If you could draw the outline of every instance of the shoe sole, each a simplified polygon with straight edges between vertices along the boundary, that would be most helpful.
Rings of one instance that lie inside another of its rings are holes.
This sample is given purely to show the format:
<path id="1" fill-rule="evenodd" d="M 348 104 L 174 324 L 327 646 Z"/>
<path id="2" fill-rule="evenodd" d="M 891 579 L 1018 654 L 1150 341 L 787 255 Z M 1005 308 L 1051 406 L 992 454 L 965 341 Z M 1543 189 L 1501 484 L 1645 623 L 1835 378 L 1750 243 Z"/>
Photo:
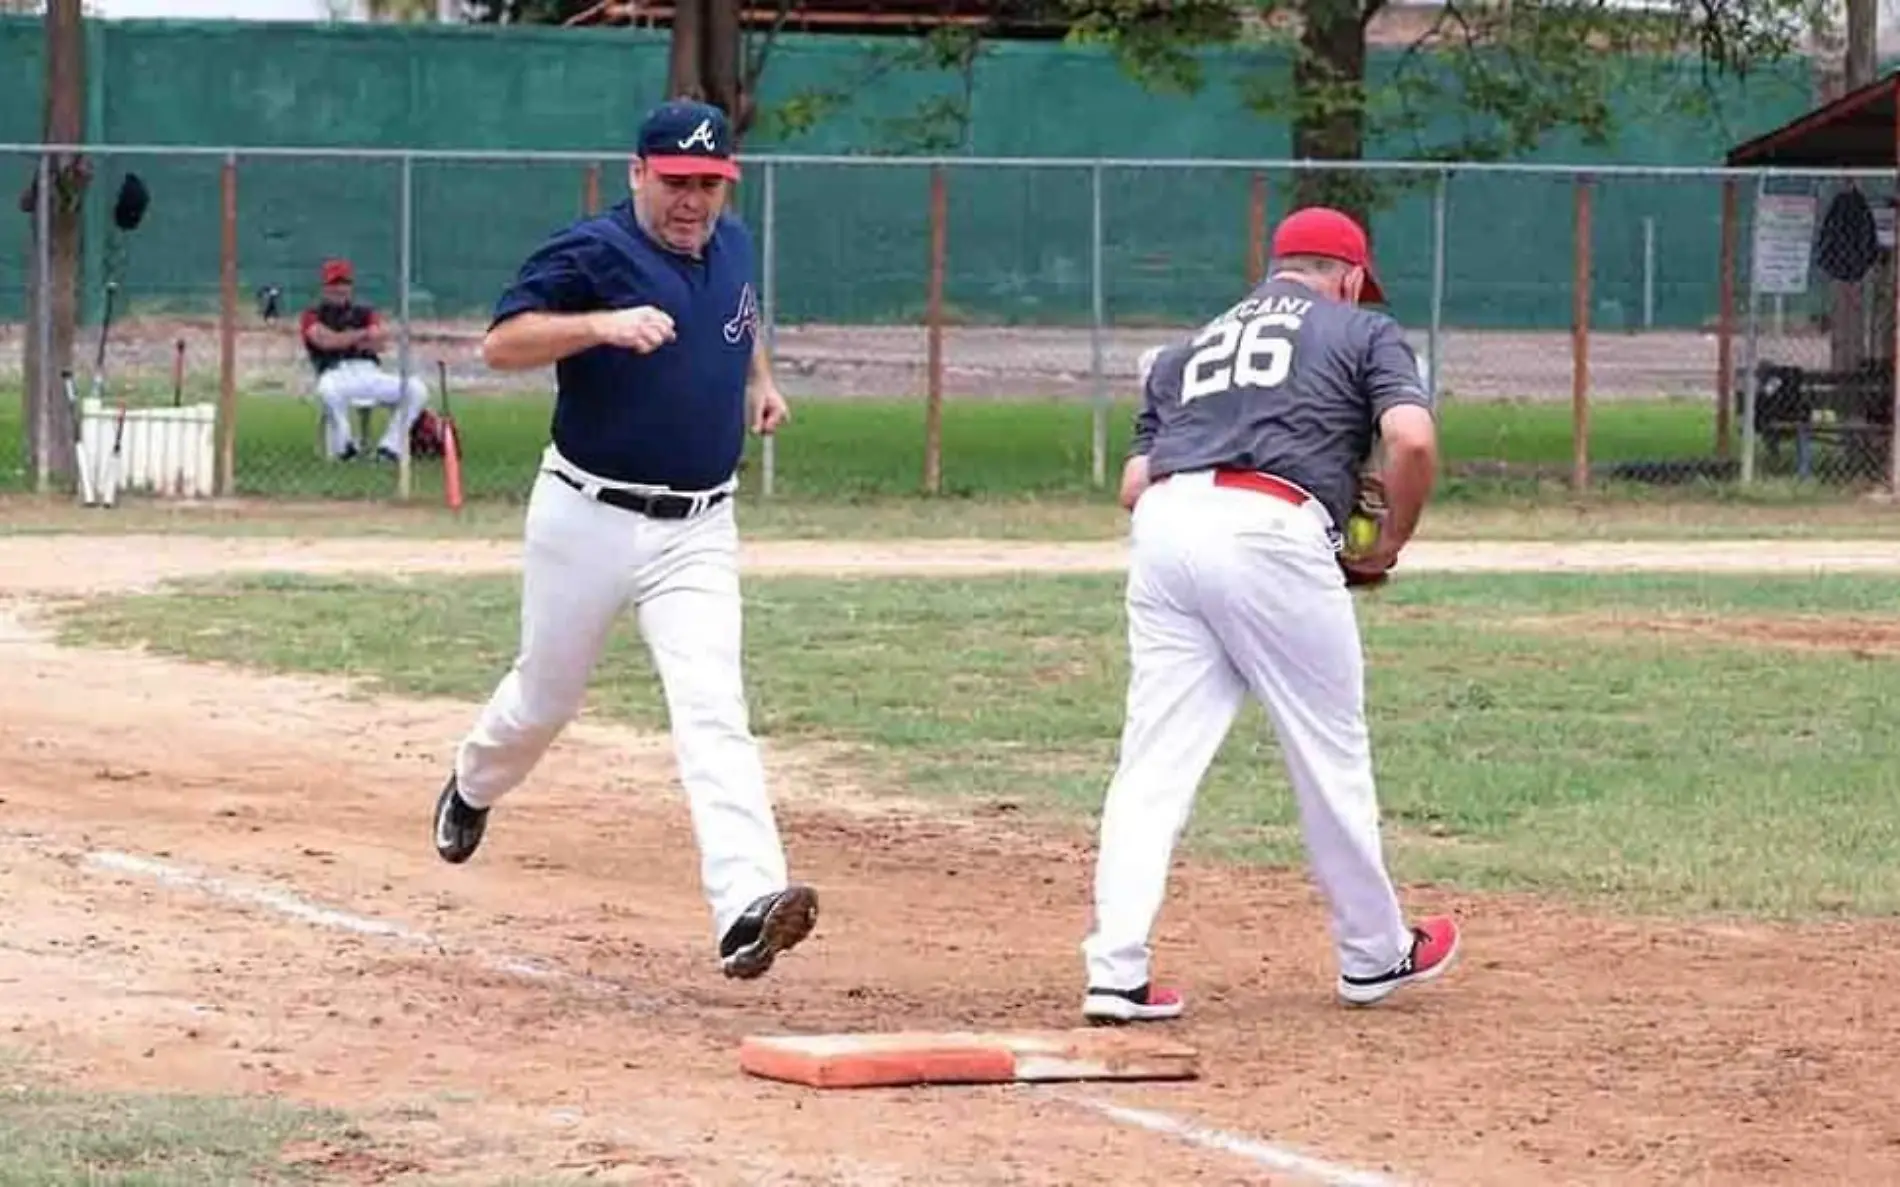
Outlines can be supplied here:
<path id="1" fill-rule="evenodd" d="M 1348 1005 L 1359 1007 L 1375 1005 L 1399 990 L 1430 982 L 1442 976 L 1455 965 L 1459 956 L 1462 939 L 1462 934 L 1454 937 L 1453 944 L 1443 959 L 1430 968 L 1403 978 L 1381 983 L 1375 986 L 1351 986 L 1342 979 L 1337 986 L 1338 995 Z"/>
<path id="2" fill-rule="evenodd" d="M 810 935 L 815 926 L 818 907 L 816 891 L 804 886 L 793 886 L 783 893 L 768 912 L 762 925 L 759 940 L 724 961 L 723 970 L 727 978 L 752 979 L 761 976 L 771 968 L 778 955 L 795 947 Z"/>
<path id="3" fill-rule="evenodd" d="M 479 847 L 485 835 L 485 818 L 473 841 L 464 850 L 443 845 L 444 822 L 449 796 L 454 793 L 452 787 L 444 790 L 439 796 L 434 819 L 434 839 L 436 850 L 441 859 L 452 864 L 462 864 L 472 857 Z"/>
<path id="4" fill-rule="evenodd" d="M 1140 1022 L 1168 1021 L 1179 1017 L 1184 1013 L 1184 1003 L 1160 1007 L 1143 1005 L 1115 996 L 1085 997 L 1083 1015 L 1092 1026 L 1114 1026 Z"/>

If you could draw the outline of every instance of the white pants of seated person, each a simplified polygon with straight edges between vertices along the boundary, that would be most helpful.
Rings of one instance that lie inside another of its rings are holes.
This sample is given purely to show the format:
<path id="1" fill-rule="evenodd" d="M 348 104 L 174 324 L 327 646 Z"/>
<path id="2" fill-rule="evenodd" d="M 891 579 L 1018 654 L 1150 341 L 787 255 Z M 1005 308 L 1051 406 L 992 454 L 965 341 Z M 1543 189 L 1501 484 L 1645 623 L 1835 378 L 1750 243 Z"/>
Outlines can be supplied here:
<path id="1" fill-rule="evenodd" d="M 756 899 L 786 886 L 786 864 L 765 784 L 761 757 L 750 727 L 741 666 L 742 616 L 734 509 L 730 498 L 693 519 L 661 520 L 593 501 L 544 471 L 533 485 L 525 525 L 519 654 L 458 749 L 455 766 L 463 797 L 475 807 L 488 807 L 522 783 L 582 705 L 584 693 L 618 616 L 629 602 L 663 689 L 679 774 L 690 808 L 716 938 Z"/>
<path id="2" fill-rule="evenodd" d="M 1090 987 L 1134 989 L 1150 980 L 1150 935 L 1162 905 L 1171 859 L 1204 777 L 1249 694 L 1261 701 L 1275 730 L 1295 797 L 1311 867 L 1329 910 L 1340 972 L 1367 976 L 1391 969 L 1407 952 L 1411 936 L 1384 865 L 1363 695 L 1363 659 L 1352 597 L 1338 570 L 1326 514 L 1250 490 L 1217 487 L 1202 473 L 1175 477 L 1146 490 L 1133 511 L 1126 602 L 1130 673 L 1118 765 L 1105 796 L 1094 887 L 1095 927 L 1082 945 Z M 1234 920 L 1231 942 L 1271 943 L 1245 920 Z"/>
<path id="3" fill-rule="evenodd" d="M 429 393 L 421 379 L 412 375 L 405 382 L 400 375 L 383 370 L 367 360 L 345 360 L 327 370 L 318 378 L 316 391 L 324 408 L 325 443 L 328 454 L 335 458 L 354 442 L 351 409 L 368 404 L 394 408 L 378 446 L 396 453 L 402 452 L 414 421 L 427 404 Z"/>

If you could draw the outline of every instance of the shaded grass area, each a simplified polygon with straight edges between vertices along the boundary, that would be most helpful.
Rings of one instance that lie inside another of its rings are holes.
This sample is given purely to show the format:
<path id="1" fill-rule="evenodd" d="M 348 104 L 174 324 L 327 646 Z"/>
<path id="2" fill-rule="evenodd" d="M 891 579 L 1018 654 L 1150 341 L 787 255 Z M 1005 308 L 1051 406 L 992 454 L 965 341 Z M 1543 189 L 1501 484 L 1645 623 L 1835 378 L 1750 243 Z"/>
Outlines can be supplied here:
<path id="1" fill-rule="evenodd" d="M 326 1153 L 347 1149 L 363 1138 L 341 1116 L 266 1099 L 68 1091 L 18 1085 L 0 1090 L 0 1187 L 237 1187 L 348 1182 L 352 1177 L 329 1174 L 323 1158 L 299 1157 L 298 1145 Z"/>
<path id="2" fill-rule="evenodd" d="M 802 399 L 795 404 L 794 420 L 777 440 L 773 462 L 775 495 L 798 502 L 833 502 L 912 495 L 924 490 L 925 405 L 919 397 L 885 399 Z M 943 416 L 943 494 L 954 497 L 1021 498 L 1099 494 L 1093 478 L 1094 411 L 1086 402 L 985 400 L 949 403 Z M 312 397 L 281 393 L 240 399 L 235 457 L 237 494 L 274 499 L 393 499 L 398 488 L 395 466 L 365 456 L 347 464 L 326 460 L 318 450 L 317 407 Z M 458 398 L 451 403 L 465 451 L 461 477 L 466 500 L 517 501 L 524 498 L 546 438 L 553 397 L 548 392 Z M 1541 402 L 1448 404 L 1443 415 L 1443 451 L 1449 462 L 1498 462 L 1513 467 L 1567 467 L 1571 456 L 1571 415 L 1567 404 Z M 1592 456 L 1602 463 L 1709 458 L 1713 449 L 1712 412 L 1704 401 L 1661 400 L 1607 403 L 1591 412 Z M 0 489 L 22 490 L 28 481 L 18 388 L 0 385 Z M 1106 411 L 1107 481 L 1113 484 L 1128 442 L 1135 406 L 1123 400 Z M 443 505 L 443 470 L 437 459 L 415 459 L 410 497 L 428 506 Z M 1448 498 L 1524 494 L 1523 480 L 1462 479 L 1447 483 Z M 748 491 L 760 491 L 764 468 L 763 444 L 750 439 L 742 479 Z M 120 394 L 135 407 L 170 404 L 170 390 L 129 386 Z M 185 394 L 186 401 L 216 400 L 215 392 L 199 384 Z M 384 421 L 379 411 L 370 430 L 379 434 Z"/>
<path id="3" fill-rule="evenodd" d="M 1687 638 L 1620 629 L 1579 630 L 1563 615 L 1892 615 L 1900 611 L 1900 579 L 1790 578 L 1418 576 L 1363 600 L 1375 749 L 1395 867 L 1401 877 L 1598 896 L 1638 908 L 1793 915 L 1900 911 L 1900 769 L 1893 764 L 1900 690 L 1894 661 L 1829 650 L 1757 649 L 1744 638 Z M 746 662 L 758 729 L 777 738 L 838 738 L 871 745 L 880 777 L 908 791 L 992 799 L 1073 818 L 1094 812 L 1114 761 L 1126 673 L 1119 580 L 1113 577 L 1001 577 L 964 580 L 753 579 L 749 584 Z M 193 584 L 165 594 L 94 601 L 70 612 L 61 630 L 68 641 L 152 647 L 189 658 L 358 677 L 372 690 L 483 699 L 513 657 L 517 587 L 504 577 L 402 581 L 264 577 Z M 1302 850 L 1276 744 L 1257 709 L 1249 707 L 1221 752 L 1198 807 L 1191 840 L 1208 851 L 1249 861 L 1299 862 Z M 665 724 L 659 692 L 634 629 L 624 624 L 593 684 L 592 710 L 655 729 Z"/>

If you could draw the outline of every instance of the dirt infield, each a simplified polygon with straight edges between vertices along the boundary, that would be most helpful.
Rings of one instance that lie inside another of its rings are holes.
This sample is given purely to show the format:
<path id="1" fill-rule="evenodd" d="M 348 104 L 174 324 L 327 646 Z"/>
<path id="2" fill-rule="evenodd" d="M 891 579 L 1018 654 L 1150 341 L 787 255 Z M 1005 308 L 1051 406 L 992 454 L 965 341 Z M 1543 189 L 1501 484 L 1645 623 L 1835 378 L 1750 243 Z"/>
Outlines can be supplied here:
<path id="1" fill-rule="evenodd" d="M 519 543 L 511 540 L 449 539 L 212 537 L 162 534 L 97 536 L 65 535 L 0 537 L 0 592 L 51 594 L 146 587 L 164 580 L 229 572 L 371 573 L 396 574 L 518 571 Z M 1424 572 L 1879 572 L 1900 570 L 1900 540 L 1783 540 L 1665 541 L 1661 542 L 1417 541 L 1408 546 L 1393 579 Z M 1126 563 L 1123 541 L 1047 542 L 944 539 L 857 541 L 754 540 L 742 545 L 742 565 L 748 572 L 852 575 L 1116 572 Z"/>
<path id="2" fill-rule="evenodd" d="M 1900 1177 L 1900 1091 L 1888 1067 L 1900 1030 L 1884 1000 L 1900 962 L 1893 925 L 1718 926 L 1600 918 L 1525 898 L 1407 887 L 1414 909 L 1457 911 L 1467 927 L 1465 962 L 1446 982 L 1374 1011 L 1350 1013 L 1332 1004 L 1324 917 L 1302 873 L 1181 865 L 1160 934 L 1164 971 L 1183 981 L 1191 1011 L 1177 1032 L 1204 1051 L 1205 1078 L 1185 1085 L 815 1093 L 746 1079 L 736 1070 L 735 1045 L 748 1032 L 1073 1025 L 1091 854 L 1087 829 L 1012 825 L 851 785 L 848 770 L 817 749 L 767 749 L 795 869 L 825 896 L 819 934 L 763 982 L 738 986 L 716 973 L 686 816 L 664 738 L 589 722 L 576 728 L 495 818 L 488 843 L 469 867 L 445 867 L 428 846 L 429 813 L 448 749 L 474 710 L 464 703 L 362 698 L 340 682 L 259 676 L 133 654 L 59 649 L 41 634 L 30 598 L 230 569 L 383 570 L 418 542 L 54 538 L 0 539 L 0 570 L 14 609 L 0 624 L 11 679 L 1 684 L 0 975 L 11 1010 L 0 1038 L 93 1085 L 274 1092 L 351 1108 L 374 1143 L 370 1151 L 298 1150 L 341 1182 L 492 1181 L 512 1173 L 643 1183 L 1052 1184 L 1129 1180 L 1112 1162 L 1137 1159 L 1141 1181 L 1505 1184 L 1886 1182 Z M 753 568 L 911 569 L 948 551 L 937 542 L 828 551 L 809 544 L 754 547 Z M 950 548 L 962 566 L 1117 565 L 1116 549 Z M 420 568 L 507 569 L 513 550 L 463 541 L 428 547 Z M 1785 545 L 1704 547 L 1709 566 L 1811 565 Z M 1900 568 L 1900 546 L 1842 547 L 1832 562 Z M 1479 567 L 1479 553 L 1443 551 L 1440 565 Z M 1627 550 L 1592 553 L 1598 564 L 1637 564 Z M 1299 1153 L 1307 1176 L 1274 1172 Z"/>

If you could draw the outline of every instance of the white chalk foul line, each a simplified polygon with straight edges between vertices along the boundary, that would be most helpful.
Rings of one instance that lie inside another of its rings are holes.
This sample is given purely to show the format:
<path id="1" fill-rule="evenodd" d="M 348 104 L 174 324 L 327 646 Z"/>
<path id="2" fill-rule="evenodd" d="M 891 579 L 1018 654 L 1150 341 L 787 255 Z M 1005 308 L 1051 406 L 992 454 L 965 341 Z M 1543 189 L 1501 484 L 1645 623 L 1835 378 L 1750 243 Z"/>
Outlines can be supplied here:
<path id="1" fill-rule="evenodd" d="M 84 863 L 95 868 L 141 877 L 167 885 L 195 889 L 217 899 L 261 908 L 320 927 L 395 940 L 412 945 L 448 950 L 448 945 L 428 934 L 390 921 L 320 906 L 281 889 L 248 885 L 197 872 L 163 861 L 115 851 L 95 851 L 84 854 Z M 658 1003 L 626 986 L 600 979 L 549 968 L 519 957 L 481 958 L 486 969 L 526 980 L 559 983 L 617 997 L 645 1013 L 658 1008 Z"/>
<path id="2" fill-rule="evenodd" d="M 159 860 L 115 851 L 95 851 L 84 854 L 84 863 L 98 869 L 146 878 L 166 885 L 194 889 L 218 899 L 258 907 L 320 927 L 400 941 L 414 946 L 445 947 L 430 934 L 390 921 L 320 906 L 281 889 L 238 883 Z M 1164 1113 L 1124 1106 L 1084 1096 L 1065 1098 L 1119 1123 L 1171 1136 L 1196 1146 L 1233 1156 L 1272 1171 L 1303 1176 L 1327 1187 L 1405 1187 L 1399 1180 L 1309 1156 L 1279 1145 L 1202 1126 Z M 482 961 L 488 969 L 527 980 L 569 984 L 628 999 L 636 996 L 627 987 L 506 956 Z"/>
<path id="3" fill-rule="evenodd" d="M 1210 1128 L 1163 1113 L 1123 1106 L 1085 1096 L 1072 1096 L 1068 1099 L 1120 1123 L 1179 1138 L 1188 1143 L 1249 1161 L 1267 1170 L 1300 1176 L 1328 1187 L 1403 1187 L 1401 1181 L 1379 1174 L 1309 1156 L 1282 1146 Z"/>

